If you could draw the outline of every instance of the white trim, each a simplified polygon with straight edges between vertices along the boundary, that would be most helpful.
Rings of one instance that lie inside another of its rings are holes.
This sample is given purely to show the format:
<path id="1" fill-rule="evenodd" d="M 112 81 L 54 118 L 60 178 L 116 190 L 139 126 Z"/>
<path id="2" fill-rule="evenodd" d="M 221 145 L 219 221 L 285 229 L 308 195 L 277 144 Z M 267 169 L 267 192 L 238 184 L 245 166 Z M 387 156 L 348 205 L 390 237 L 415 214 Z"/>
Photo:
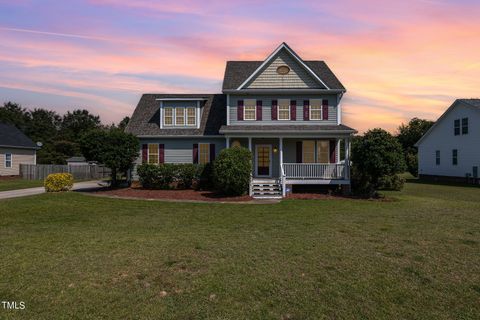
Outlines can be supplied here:
<path id="1" fill-rule="evenodd" d="M 5 153 L 4 162 L 4 168 L 13 168 L 13 154 L 11 153 Z M 7 155 L 10 155 L 10 166 L 7 166 Z"/>
<path id="2" fill-rule="evenodd" d="M 160 112 L 159 117 L 160 125 L 160 129 L 163 129 L 163 121 L 164 123 L 163 114 L 163 101 L 160 101 Z"/>
<path id="3" fill-rule="evenodd" d="M 273 59 L 280 50 L 284 48 L 288 53 L 296 59 L 298 63 L 299 63 L 318 81 L 328 90 L 330 90 L 330 88 L 312 71 L 294 51 L 289 48 L 287 44 L 284 41 L 273 53 L 269 55 L 259 67 L 237 88 L 237 90 L 241 90 L 252 78 L 258 74 L 263 67 Z"/>
<path id="4" fill-rule="evenodd" d="M 256 177 L 260 177 L 264 178 L 265 177 L 272 177 L 272 167 L 273 169 L 272 162 L 272 145 L 270 144 L 256 144 L 255 147 L 255 169 Z M 269 174 L 267 175 L 259 175 L 258 172 L 258 147 L 268 147 L 269 149 Z"/>
<path id="5" fill-rule="evenodd" d="M 230 125 L 230 94 L 227 94 L 226 101 L 227 102 L 226 109 L 227 114 L 225 115 L 227 115 L 226 120 L 227 118 L 227 125 Z"/>
<path id="6" fill-rule="evenodd" d="M 196 119 L 195 122 L 196 120 L 196 126 L 198 130 L 200 128 L 201 116 L 200 109 L 201 111 L 200 105 L 200 101 L 197 101 Z"/>

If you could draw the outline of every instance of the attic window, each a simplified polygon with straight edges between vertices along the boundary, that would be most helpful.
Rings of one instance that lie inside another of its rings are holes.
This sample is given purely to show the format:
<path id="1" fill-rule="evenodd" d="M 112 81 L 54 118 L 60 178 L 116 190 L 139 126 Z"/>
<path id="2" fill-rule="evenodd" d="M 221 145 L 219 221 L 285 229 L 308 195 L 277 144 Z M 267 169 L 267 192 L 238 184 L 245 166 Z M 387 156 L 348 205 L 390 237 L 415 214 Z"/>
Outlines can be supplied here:
<path id="1" fill-rule="evenodd" d="M 281 75 L 285 75 L 289 73 L 290 72 L 290 68 L 287 66 L 285 65 L 284 65 L 277 67 L 277 68 L 276 72 Z"/>

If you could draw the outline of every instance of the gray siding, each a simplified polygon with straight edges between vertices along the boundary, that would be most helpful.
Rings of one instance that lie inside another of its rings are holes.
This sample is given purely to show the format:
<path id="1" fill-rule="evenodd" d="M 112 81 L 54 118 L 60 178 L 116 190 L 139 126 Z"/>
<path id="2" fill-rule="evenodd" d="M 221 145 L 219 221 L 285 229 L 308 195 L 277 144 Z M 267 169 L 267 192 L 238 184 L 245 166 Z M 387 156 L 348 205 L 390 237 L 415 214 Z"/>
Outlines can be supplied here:
<path id="1" fill-rule="evenodd" d="M 246 96 L 236 96 L 230 95 L 230 125 L 266 125 L 270 124 L 274 125 L 285 124 L 300 124 L 305 125 L 312 124 L 310 125 L 329 124 L 327 125 L 337 124 L 337 95 L 303 95 L 281 96 L 272 96 L 262 95 L 256 96 L 252 95 Z M 329 103 L 329 120 L 311 120 L 305 121 L 303 118 L 303 100 L 307 99 L 328 99 Z M 271 102 L 276 99 L 287 99 L 296 100 L 297 106 L 296 121 L 271 120 Z M 244 100 L 247 99 L 253 99 L 262 100 L 262 121 L 237 121 L 237 106 L 238 100 Z"/>
<path id="2" fill-rule="evenodd" d="M 274 59 L 261 70 L 259 74 L 246 85 L 246 88 L 252 89 L 267 88 L 300 88 L 304 89 L 309 88 L 325 88 L 321 84 L 308 73 L 287 51 L 283 49 L 277 55 Z M 277 72 L 277 68 L 282 65 L 286 65 L 290 68 L 290 72 L 285 75 L 279 75 Z"/>
<path id="3" fill-rule="evenodd" d="M 139 152 L 139 156 L 136 160 L 133 172 L 133 178 L 137 179 L 138 177 L 136 173 L 136 167 L 142 163 L 142 144 L 155 143 L 164 144 L 165 163 L 193 163 L 193 144 L 200 143 L 214 143 L 216 155 L 217 157 L 221 150 L 225 148 L 225 138 L 205 138 L 199 137 L 197 138 L 152 138 L 146 139 L 144 138 L 140 139 Z"/>

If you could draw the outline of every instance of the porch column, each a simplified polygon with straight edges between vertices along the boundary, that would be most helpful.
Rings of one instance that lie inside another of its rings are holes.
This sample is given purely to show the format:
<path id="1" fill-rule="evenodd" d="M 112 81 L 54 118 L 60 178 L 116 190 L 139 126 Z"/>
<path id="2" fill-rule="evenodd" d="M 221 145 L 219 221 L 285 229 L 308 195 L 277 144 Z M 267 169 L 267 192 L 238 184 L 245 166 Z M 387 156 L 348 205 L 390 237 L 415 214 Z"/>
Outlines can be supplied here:
<path id="1" fill-rule="evenodd" d="M 345 161 L 346 179 L 350 179 L 350 150 L 351 146 L 349 137 L 344 139 L 345 157 Z"/>
<path id="2" fill-rule="evenodd" d="M 280 137 L 279 140 L 279 156 L 280 172 L 280 176 L 282 176 L 283 157 L 283 137 Z"/>
<path id="3" fill-rule="evenodd" d="M 226 148 L 229 148 L 230 146 L 230 138 L 228 137 L 226 137 Z"/>
<path id="4" fill-rule="evenodd" d="M 251 152 L 252 152 L 252 137 L 248 137 L 248 147 Z"/>
<path id="5" fill-rule="evenodd" d="M 341 151 L 340 153 L 341 147 L 341 139 L 337 139 L 336 142 L 337 140 L 336 153 L 337 153 L 336 156 L 336 162 L 337 164 L 340 163 L 340 157 Z"/>

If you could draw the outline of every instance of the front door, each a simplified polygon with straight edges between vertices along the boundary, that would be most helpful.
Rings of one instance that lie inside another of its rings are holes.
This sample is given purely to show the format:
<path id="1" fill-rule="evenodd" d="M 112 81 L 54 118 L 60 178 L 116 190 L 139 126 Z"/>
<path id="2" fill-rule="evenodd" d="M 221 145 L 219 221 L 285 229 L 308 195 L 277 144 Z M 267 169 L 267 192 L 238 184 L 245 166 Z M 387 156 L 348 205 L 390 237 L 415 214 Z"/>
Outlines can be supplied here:
<path id="1" fill-rule="evenodd" d="M 261 177 L 270 177 L 271 175 L 271 163 L 272 157 L 271 152 L 272 150 L 271 145 L 256 145 L 256 176 Z"/>

